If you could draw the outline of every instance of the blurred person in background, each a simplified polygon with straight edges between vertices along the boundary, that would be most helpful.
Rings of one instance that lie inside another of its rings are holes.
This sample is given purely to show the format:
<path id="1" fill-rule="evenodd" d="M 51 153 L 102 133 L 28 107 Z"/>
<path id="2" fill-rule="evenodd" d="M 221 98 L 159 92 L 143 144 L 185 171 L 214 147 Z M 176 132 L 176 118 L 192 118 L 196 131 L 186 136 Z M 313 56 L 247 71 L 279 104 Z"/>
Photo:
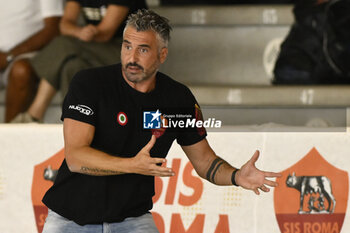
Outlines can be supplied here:
<path id="1" fill-rule="evenodd" d="M 275 65 L 274 72 L 275 76 L 273 82 L 275 84 L 306 85 L 333 84 L 350 84 L 350 0 L 297 0 L 295 4 L 293 11 L 295 21 L 289 33 L 281 46 L 281 51 Z"/>
<path id="2" fill-rule="evenodd" d="M 31 75 L 32 69 L 27 60 L 34 56 L 38 50 L 42 49 L 46 45 L 56 36 L 59 34 L 59 20 L 63 13 L 63 4 L 62 0 L 38 0 L 36 1 L 22 0 L 3 1 L 0 11 L 0 29 L 1 33 L 0 40 L 0 89 L 7 88 L 6 101 L 6 106 L 12 106 L 6 114 L 6 121 L 9 121 L 13 115 L 13 112 L 20 112 L 25 110 L 31 102 L 35 94 L 38 81 L 36 77 Z"/>
<path id="3" fill-rule="evenodd" d="M 7 118 L 13 123 L 20 123 L 41 122 L 52 99 L 59 89 L 64 97 L 66 93 L 70 82 L 74 74 L 81 69 L 112 64 L 119 62 L 119 57 L 122 38 L 122 32 L 127 16 L 131 13 L 139 9 L 147 8 L 145 0 L 109 0 L 101 1 L 79 0 L 68 0 L 64 10 L 64 14 L 60 23 L 60 30 L 62 35 L 54 40 L 30 62 L 33 69 L 32 75 L 39 77 L 40 81 L 37 94 L 27 111 L 19 114 L 13 119 Z M 87 25 L 79 26 L 79 16 L 81 12 Z"/>

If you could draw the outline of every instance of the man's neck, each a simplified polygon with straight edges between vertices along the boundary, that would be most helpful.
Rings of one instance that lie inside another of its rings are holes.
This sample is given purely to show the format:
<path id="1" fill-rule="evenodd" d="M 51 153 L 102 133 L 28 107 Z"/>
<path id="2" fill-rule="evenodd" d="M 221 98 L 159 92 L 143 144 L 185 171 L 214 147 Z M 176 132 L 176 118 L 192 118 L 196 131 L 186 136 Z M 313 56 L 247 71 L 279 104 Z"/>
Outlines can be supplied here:
<path id="1" fill-rule="evenodd" d="M 156 85 L 156 73 L 149 78 L 148 79 L 138 83 L 132 82 L 128 80 L 128 79 L 123 76 L 124 79 L 128 84 L 130 86 L 134 89 L 140 92 L 145 93 L 151 92 L 155 87 Z"/>

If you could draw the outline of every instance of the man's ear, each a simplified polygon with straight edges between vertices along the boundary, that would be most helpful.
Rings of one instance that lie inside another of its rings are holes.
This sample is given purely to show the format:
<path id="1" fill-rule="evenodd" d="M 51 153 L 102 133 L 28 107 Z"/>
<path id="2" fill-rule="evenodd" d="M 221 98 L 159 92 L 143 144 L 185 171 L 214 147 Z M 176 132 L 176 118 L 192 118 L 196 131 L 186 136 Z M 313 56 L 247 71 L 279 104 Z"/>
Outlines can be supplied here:
<path id="1" fill-rule="evenodd" d="M 160 60 L 161 64 L 164 63 L 167 57 L 168 53 L 168 48 L 165 48 L 165 47 L 161 49 L 160 54 Z"/>

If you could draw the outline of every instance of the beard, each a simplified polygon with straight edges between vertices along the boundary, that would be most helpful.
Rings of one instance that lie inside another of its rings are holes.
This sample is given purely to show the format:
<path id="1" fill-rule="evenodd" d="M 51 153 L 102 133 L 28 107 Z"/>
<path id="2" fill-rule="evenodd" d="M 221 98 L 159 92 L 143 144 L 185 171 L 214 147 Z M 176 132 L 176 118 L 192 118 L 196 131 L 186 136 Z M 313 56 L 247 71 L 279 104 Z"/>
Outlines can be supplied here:
<path id="1" fill-rule="evenodd" d="M 142 66 L 135 62 L 131 63 L 123 64 L 122 67 L 123 72 L 127 80 L 133 83 L 140 83 L 147 80 L 153 76 L 158 70 L 160 63 L 161 62 L 157 61 L 153 63 L 149 69 L 146 69 Z M 135 71 L 129 70 L 128 68 L 138 69 Z"/>

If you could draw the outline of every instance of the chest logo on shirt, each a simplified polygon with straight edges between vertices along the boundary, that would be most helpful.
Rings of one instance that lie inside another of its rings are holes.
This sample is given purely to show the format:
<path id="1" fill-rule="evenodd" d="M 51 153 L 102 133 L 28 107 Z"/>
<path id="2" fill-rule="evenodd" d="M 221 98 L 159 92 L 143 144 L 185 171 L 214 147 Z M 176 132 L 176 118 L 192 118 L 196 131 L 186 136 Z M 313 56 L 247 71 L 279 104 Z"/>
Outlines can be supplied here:
<path id="1" fill-rule="evenodd" d="M 117 116 L 118 123 L 122 126 L 125 126 L 127 124 L 128 120 L 127 115 L 123 112 L 119 112 Z"/>
<path id="2" fill-rule="evenodd" d="M 88 20 L 97 21 L 101 21 L 102 19 L 106 14 L 107 9 L 106 6 L 102 6 L 99 8 L 87 7 L 83 7 L 83 11 L 85 16 Z"/>

